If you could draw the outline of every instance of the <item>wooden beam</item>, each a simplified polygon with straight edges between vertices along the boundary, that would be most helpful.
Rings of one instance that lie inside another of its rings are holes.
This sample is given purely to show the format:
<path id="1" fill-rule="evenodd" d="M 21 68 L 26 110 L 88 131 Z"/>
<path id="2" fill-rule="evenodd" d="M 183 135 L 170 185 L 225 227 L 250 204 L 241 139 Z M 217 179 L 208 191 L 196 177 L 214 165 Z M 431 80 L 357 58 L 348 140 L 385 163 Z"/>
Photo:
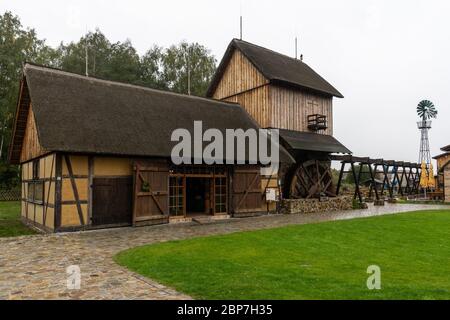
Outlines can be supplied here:
<path id="1" fill-rule="evenodd" d="M 85 225 L 82 209 L 81 207 L 79 195 L 77 187 L 75 180 L 73 176 L 73 171 L 69 155 L 65 154 L 64 157 L 65 161 L 69 174 L 72 187 L 76 204 L 80 222 L 81 225 Z"/>
<path id="2" fill-rule="evenodd" d="M 345 167 L 345 163 L 342 163 L 341 166 L 341 168 L 340 172 L 337 186 L 336 191 L 336 196 L 340 195 L 339 194 L 342 181 Z"/>

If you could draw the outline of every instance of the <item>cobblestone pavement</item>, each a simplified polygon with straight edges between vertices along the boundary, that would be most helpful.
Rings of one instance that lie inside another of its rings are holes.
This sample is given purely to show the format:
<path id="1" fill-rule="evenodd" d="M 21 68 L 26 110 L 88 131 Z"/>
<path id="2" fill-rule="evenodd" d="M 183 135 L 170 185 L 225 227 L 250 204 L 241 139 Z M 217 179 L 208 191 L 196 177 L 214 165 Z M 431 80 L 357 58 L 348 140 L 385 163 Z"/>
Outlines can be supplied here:
<path id="1" fill-rule="evenodd" d="M 207 224 L 185 223 L 148 227 L 112 229 L 75 233 L 30 236 L 0 239 L 0 299 L 189 299 L 189 297 L 148 279 L 139 276 L 115 264 L 112 259 L 115 254 L 125 249 L 145 244 L 217 234 L 223 234 L 240 231 L 270 228 L 293 224 L 303 224 L 331 220 L 339 220 L 417 210 L 450 208 L 443 206 L 388 204 L 383 207 L 370 206 L 368 210 L 360 210 L 309 215 L 275 215 L 238 219 L 230 219 Z M 80 265 L 82 281 L 80 290 L 68 290 L 66 284 L 67 279 L 66 268 L 70 265 Z"/>

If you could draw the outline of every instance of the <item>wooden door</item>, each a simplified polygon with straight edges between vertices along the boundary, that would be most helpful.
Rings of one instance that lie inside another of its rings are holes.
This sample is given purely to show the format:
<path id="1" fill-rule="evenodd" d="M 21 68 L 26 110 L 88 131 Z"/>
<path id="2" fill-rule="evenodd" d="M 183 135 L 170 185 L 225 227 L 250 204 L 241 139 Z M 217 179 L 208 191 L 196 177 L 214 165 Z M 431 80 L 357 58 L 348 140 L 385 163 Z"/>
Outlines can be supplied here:
<path id="1" fill-rule="evenodd" d="M 134 225 L 167 223 L 169 219 L 168 200 L 168 189 L 169 171 L 166 163 L 152 162 L 145 163 L 139 162 L 134 165 L 135 174 L 134 183 L 134 197 L 133 220 Z"/>
<path id="2" fill-rule="evenodd" d="M 262 198 L 261 181 L 260 168 L 256 166 L 237 166 L 234 171 L 232 182 L 232 205 L 234 214 L 249 213 L 262 212 Z"/>
<path id="3" fill-rule="evenodd" d="M 132 177 L 107 178 L 93 178 L 92 222 L 92 225 L 97 226 L 102 225 L 131 224 L 132 220 Z"/>

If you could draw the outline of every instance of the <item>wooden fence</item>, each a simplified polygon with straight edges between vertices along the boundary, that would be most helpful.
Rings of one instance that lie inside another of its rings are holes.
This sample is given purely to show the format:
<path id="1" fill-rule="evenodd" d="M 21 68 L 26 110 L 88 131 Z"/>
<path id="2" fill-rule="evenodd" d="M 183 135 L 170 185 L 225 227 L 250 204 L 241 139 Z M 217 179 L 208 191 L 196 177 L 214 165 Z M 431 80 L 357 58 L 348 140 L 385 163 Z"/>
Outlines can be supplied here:
<path id="1" fill-rule="evenodd" d="M 21 190 L 19 189 L 0 189 L 0 201 L 20 201 L 21 199 Z"/>

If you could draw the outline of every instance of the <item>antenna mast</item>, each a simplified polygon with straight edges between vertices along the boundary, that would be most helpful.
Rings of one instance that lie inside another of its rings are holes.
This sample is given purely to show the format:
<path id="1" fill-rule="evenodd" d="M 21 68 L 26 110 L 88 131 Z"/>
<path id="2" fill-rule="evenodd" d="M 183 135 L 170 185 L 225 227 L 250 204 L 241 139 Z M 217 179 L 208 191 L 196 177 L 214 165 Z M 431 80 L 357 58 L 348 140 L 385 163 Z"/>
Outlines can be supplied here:
<path id="1" fill-rule="evenodd" d="M 191 95 L 191 79 L 190 62 L 189 64 L 190 59 L 189 55 L 190 51 L 189 45 L 187 48 L 187 51 L 185 55 L 186 64 L 187 72 L 187 85 L 188 95 Z"/>
<path id="2" fill-rule="evenodd" d="M 295 39 L 295 59 L 298 59 L 298 40 L 296 36 Z"/>
<path id="3" fill-rule="evenodd" d="M 241 0 L 240 5 L 240 40 L 242 40 L 243 26 L 243 22 L 242 7 L 242 0 Z"/>
<path id="4" fill-rule="evenodd" d="M 242 14 L 240 17 L 240 40 L 242 40 L 242 35 L 243 21 Z"/>
<path id="5" fill-rule="evenodd" d="M 85 45 L 85 73 L 86 77 L 89 77 L 88 66 L 89 68 L 88 61 L 88 34 L 86 29 L 85 42 L 86 42 Z"/>

